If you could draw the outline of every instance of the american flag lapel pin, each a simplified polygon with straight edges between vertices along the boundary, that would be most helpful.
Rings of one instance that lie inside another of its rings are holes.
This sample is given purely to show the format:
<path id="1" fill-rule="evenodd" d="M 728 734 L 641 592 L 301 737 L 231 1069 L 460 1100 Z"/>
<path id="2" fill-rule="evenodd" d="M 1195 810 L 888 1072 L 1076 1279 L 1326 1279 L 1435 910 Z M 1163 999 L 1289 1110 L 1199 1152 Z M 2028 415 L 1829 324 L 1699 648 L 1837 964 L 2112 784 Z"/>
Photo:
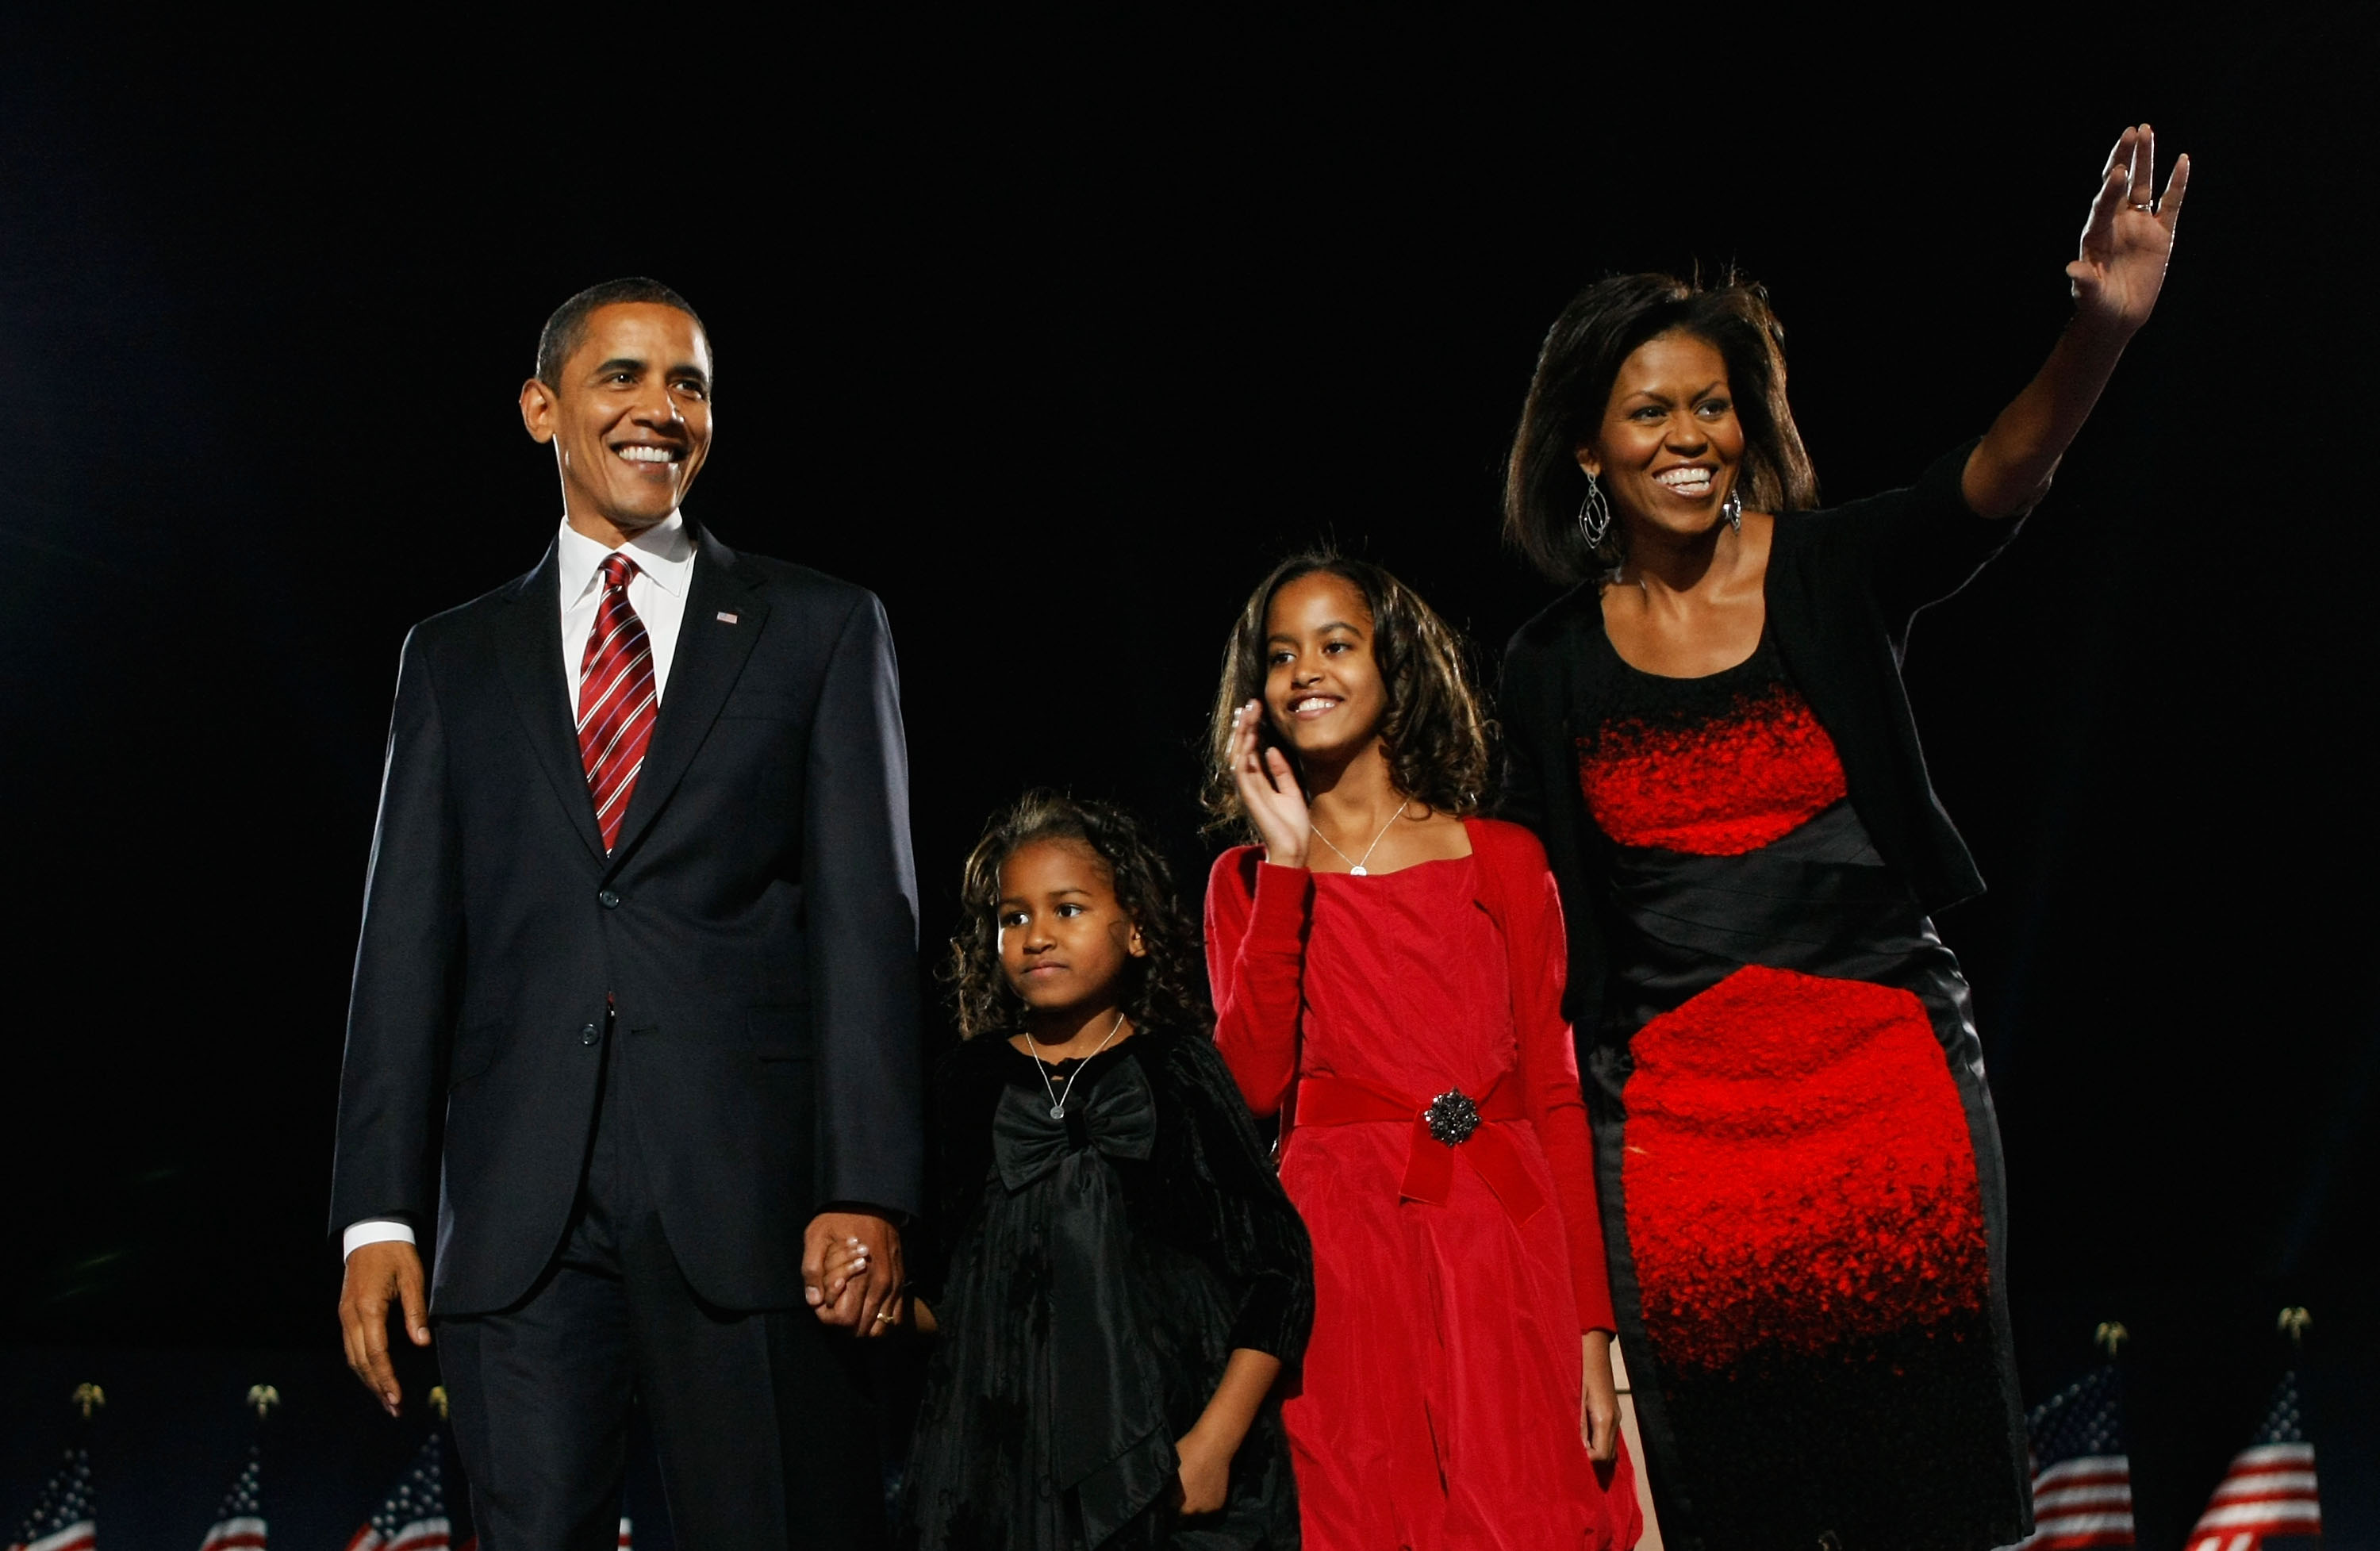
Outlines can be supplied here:
<path id="1" fill-rule="evenodd" d="M 716 618 L 719 622 L 730 624 L 738 624 L 739 616 L 736 612 L 721 611 L 716 613 Z"/>

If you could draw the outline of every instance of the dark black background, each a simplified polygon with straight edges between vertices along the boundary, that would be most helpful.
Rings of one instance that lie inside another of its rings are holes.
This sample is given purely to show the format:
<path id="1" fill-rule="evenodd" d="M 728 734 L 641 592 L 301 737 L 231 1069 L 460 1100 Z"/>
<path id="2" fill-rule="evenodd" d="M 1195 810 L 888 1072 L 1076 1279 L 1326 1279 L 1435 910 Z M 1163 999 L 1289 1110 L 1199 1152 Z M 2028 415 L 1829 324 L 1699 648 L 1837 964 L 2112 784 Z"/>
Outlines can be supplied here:
<path id="1" fill-rule="evenodd" d="M 2277 1308 L 2313 1310 L 2305 1363 L 2335 1544 L 2380 1544 L 2375 1099 L 2371 601 L 2370 23 L 2265 7 L 2215 33 L 2144 35 L 2112 12 L 2041 32 L 1971 15 L 1908 32 L 1739 32 L 1668 13 L 1492 21 L 1347 12 L 1329 20 L 929 21 L 688 40 L 683 18 L 500 39 L 468 16 L 346 42 L 55 25 L 0 60 L 0 376 L 11 421 L 0 507 L 0 768 L 12 975 L 0 1351 L 3 1514 L 18 1514 L 56 1433 L 55 1352 L 333 1348 L 337 1269 L 323 1221 L 345 988 L 397 648 L 407 624 L 528 568 L 558 514 L 551 459 L 521 434 L 513 400 L 546 311 L 594 279 L 654 273 L 703 310 L 719 353 L 718 443 L 691 509 L 733 545 L 807 561 L 878 590 L 900 640 L 929 944 L 947 937 L 957 862 L 987 813 L 1030 782 L 1128 799 L 1167 829 L 1193 889 L 1206 858 L 1191 794 L 1225 624 L 1270 559 L 1320 534 L 1386 562 L 1492 651 L 1553 594 L 1497 544 L 1497 470 L 1541 330 L 1575 286 L 1609 270 L 1738 263 L 1769 285 L 1789 329 L 1795 406 L 1828 496 L 1900 483 L 1992 416 L 2039 362 L 2067 311 L 2062 266 L 2114 134 L 2143 116 L 2198 170 L 2167 295 L 2023 539 L 1973 588 L 1920 623 L 1908 669 L 1937 782 L 1995 888 L 1941 923 L 1973 975 L 2011 1167 L 2013 1292 L 2029 1400 L 2078 1374 L 2099 1320 L 2128 1324 L 2143 1544 L 2175 1545 L 2278 1372 Z M 192 1427 L 232 1466 L 243 1446 L 233 1397 Z"/>

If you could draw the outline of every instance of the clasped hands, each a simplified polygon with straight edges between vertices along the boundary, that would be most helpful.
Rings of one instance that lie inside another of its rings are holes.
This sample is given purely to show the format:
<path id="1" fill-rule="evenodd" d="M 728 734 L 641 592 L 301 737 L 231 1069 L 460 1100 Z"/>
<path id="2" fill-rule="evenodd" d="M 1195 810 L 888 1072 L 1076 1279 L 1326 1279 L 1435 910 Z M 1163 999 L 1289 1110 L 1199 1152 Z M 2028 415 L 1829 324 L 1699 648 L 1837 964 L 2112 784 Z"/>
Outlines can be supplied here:
<path id="1" fill-rule="evenodd" d="M 880 1337 L 901 1322 L 905 1306 L 903 1248 L 898 1230 L 884 1218 L 864 1213 L 825 1211 L 812 1219 L 806 1230 L 802 1272 L 806 1300 L 822 1324 L 851 1329 L 860 1338 Z M 403 1395 L 390 1357 L 389 1317 L 393 1304 L 401 1315 L 407 1336 L 417 1348 L 431 1345 L 424 1269 L 416 1245 L 401 1240 L 361 1244 L 346 1259 L 339 1313 L 345 1353 L 350 1369 L 393 1417 L 399 1412 Z"/>
<path id="2" fill-rule="evenodd" d="M 886 1218 L 867 1213 L 827 1211 L 812 1218 L 806 1231 L 802 1273 L 805 1300 L 822 1324 L 851 1329 L 861 1338 L 880 1337 L 902 1322 L 907 1303 L 903 1247 L 898 1230 Z"/>

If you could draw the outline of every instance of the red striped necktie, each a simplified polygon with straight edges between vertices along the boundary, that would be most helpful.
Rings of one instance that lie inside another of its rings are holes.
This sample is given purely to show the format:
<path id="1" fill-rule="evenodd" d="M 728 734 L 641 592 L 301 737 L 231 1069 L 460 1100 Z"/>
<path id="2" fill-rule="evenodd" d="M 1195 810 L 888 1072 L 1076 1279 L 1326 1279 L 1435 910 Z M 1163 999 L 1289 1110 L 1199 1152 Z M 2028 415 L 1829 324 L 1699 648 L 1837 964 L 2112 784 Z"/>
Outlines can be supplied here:
<path id="1" fill-rule="evenodd" d="M 616 551 L 601 563 L 602 591 L 582 658 L 577 726 L 582 761 L 607 854 L 614 845 L 652 734 L 657 714 L 657 691 L 647 629 L 629 603 L 626 588 L 638 569 L 634 562 Z"/>

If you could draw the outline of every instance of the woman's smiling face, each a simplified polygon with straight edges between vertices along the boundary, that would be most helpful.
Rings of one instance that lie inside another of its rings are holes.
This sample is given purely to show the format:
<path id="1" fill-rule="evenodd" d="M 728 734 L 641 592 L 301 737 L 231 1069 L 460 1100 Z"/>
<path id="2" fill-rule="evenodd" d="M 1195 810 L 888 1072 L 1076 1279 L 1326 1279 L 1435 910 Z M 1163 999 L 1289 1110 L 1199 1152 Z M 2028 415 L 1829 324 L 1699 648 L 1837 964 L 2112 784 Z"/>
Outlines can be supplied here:
<path id="1" fill-rule="evenodd" d="M 1718 520 L 1722 504 L 1740 474 L 1746 441 L 1730 390 L 1725 362 L 1717 347 L 1699 335 L 1675 331 L 1656 336 L 1632 352 L 1616 375 L 1604 416 L 1592 437 L 1575 449 L 1581 468 L 1597 478 L 1613 508 L 1621 518 L 1687 537 L 1706 531 Z"/>
<path id="2" fill-rule="evenodd" d="M 1342 576 L 1318 570 L 1281 586 L 1268 610 L 1264 697 L 1267 712 L 1277 733 L 1303 759 L 1345 760 L 1356 754 L 1377 734 L 1387 709 L 1387 690 L 1374 655 L 1374 619 L 1362 591 Z"/>

